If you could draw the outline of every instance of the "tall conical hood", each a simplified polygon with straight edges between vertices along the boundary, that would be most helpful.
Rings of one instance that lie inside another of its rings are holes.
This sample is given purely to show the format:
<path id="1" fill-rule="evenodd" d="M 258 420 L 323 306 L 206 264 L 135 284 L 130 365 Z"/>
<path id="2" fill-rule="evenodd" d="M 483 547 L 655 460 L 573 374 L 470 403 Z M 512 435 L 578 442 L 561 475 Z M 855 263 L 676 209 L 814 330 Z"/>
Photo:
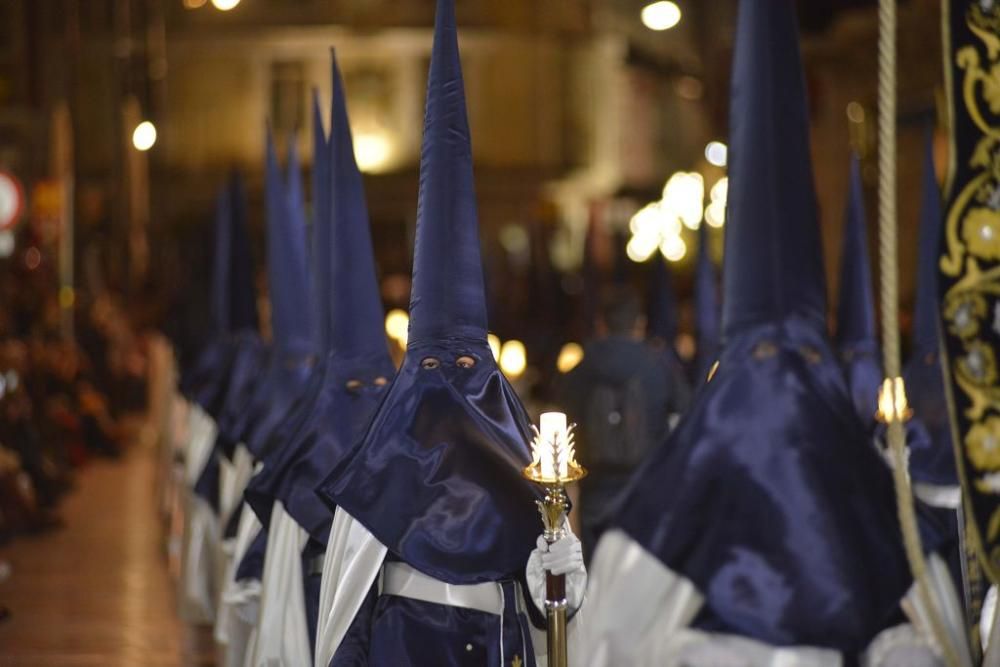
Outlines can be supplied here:
<path id="1" fill-rule="evenodd" d="M 647 311 L 647 328 L 650 337 L 659 339 L 667 342 L 671 349 L 677 336 L 678 319 L 676 298 L 674 290 L 672 276 L 664 258 L 657 252 L 653 262 L 649 285 Z"/>
<path id="2" fill-rule="evenodd" d="M 867 236 L 860 167 L 857 157 L 852 156 L 850 168 L 849 196 L 845 218 L 840 269 L 840 279 L 835 342 L 840 351 L 862 344 L 873 344 L 877 342 L 877 333 L 875 317 L 875 308 L 868 251 Z"/>
<path id="3" fill-rule="evenodd" d="M 824 330 L 826 315 L 825 282 L 810 155 L 807 102 L 797 36 L 797 25 L 791 0 L 776 1 L 744 3 L 739 12 L 731 93 L 729 183 L 724 280 L 723 333 L 726 338 L 750 326 L 797 316 Z"/>
<path id="4" fill-rule="evenodd" d="M 230 185 L 228 183 L 217 193 L 214 220 L 214 242 L 210 302 L 212 322 L 218 335 L 230 331 L 230 264 L 232 249 L 232 201 Z"/>
<path id="5" fill-rule="evenodd" d="M 699 249 L 696 261 L 694 290 L 695 312 L 695 325 L 697 337 L 697 380 L 703 380 L 718 351 L 720 319 L 720 306 L 716 272 L 711 260 L 707 225 L 703 224 L 699 230 Z"/>
<path id="6" fill-rule="evenodd" d="M 289 180 L 287 188 L 283 185 L 272 136 L 268 130 L 266 166 L 267 230 L 267 252 L 273 338 L 277 348 L 285 353 L 301 354 L 314 349 L 313 341 L 312 302 L 306 251 L 306 220 L 298 160 L 293 137 L 289 143 L 288 160 Z"/>
<path id="7" fill-rule="evenodd" d="M 471 147 L 457 37 L 453 0 L 438 0 L 427 93 L 420 171 L 420 182 L 410 310 L 410 341 L 456 336 L 485 338 L 488 326 L 479 242 L 477 211 L 474 188 Z"/>
<path id="8" fill-rule="evenodd" d="M 229 186 L 231 219 L 231 252 L 229 264 L 230 277 L 229 296 L 229 325 L 231 333 L 246 330 L 256 331 L 259 325 L 255 287 L 255 276 L 247 216 L 246 192 L 241 177 L 235 171 L 231 177 Z"/>
<path id="9" fill-rule="evenodd" d="M 324 131 L 322 114 L 318 91 L 314 89 L 312 109 L 313 137 L 313 163 L 312 178 L 313 222 L 312 229 L 311 260 L 316 318 L 315 319 L 317 349 L 324 351 L 329 350 L 329 335 L 328 324 L 330 320 L 329 298 L 330 290 L 330 254 L 332 246 L 332 237 L 330 153 L 329 142 Z"/>
<path id="10" fill-rule="evenodd" d="M 383 309 L 376 277 L 376 270 L 369 226 L 369 220 L 362 178 L 356 163 L 342 80 L 334 58 L 330 165 L 333 185 L 332 210 L 333 227 L 332 232 L 330 313 L 330 346 L 337 354 L 352 357 L 388 356 L 387 342 L 383 333 Z"/>
<path id="11" fill-rule="evenodd" d="M 928 131 L 924 162 L 923 189 L 920 216 L 920 226 L 917 285 L 913 332 L 913 354 L 921 356 L 938 353 L 938 330 L 939 306 L 937 280 L 940 232 L 942 221 L 942 208 L 940 191 L 934 170 L 933 151 L 933 133 Z"/>

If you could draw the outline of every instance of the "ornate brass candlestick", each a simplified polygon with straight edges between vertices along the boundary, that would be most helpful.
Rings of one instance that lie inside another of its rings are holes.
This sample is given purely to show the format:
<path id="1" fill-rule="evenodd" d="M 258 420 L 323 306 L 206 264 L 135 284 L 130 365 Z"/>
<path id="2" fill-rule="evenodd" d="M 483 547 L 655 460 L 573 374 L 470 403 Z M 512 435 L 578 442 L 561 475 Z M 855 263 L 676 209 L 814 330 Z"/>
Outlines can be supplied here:
<path id="1" fill-rule="evenodd" d="M 566 535 L 567 512 L 569 504 L 564 484 L 584 478 L 586 470 L 576 462 L 573 437 L 573 426 L 567 426 L 566 414 L 551 412 L 540 415 L 540 428 L 535 428 L 535 437 L 532 443 L 532 463 L 522 472 L 526 478 L 541 485 L 545 491 L 544 499 L 536 502 L 542 518 L 544 539 L 551 545 Z M 567 605 L 565 575 L 556 575 L 546 571 L 546 599 L 545 604 L 547 620 L 548 658 L 548 667 L 568 667 L 566 626 L 567 622 Z"/>

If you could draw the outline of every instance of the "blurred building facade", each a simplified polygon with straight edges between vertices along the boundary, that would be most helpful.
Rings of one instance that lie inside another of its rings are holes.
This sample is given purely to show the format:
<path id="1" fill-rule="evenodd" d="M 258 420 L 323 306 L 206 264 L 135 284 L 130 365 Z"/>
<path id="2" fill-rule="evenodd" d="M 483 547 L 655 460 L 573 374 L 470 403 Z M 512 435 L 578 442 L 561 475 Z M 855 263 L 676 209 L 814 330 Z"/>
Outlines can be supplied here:
<path id="1" fill-rule="evenodd" d="M 72 216 L 77 224 L 77 280 L 110 273 L 114 282 L 128 286 L 149 269 L 169 275 L 175 292 L 193 294 L 204 259 L 209 203 L 216 186 L 233 166 L 247 174 L 259 230 L 264 123 L 269 118 L 282 140 L 296 128 L 306 170 L 311 163 L 309 98 L 314 87 L 329 100 L 329 48 L 335 47 L 344 75 L 359 158 L 368 173 L 366 183 L 388 303 L 405 306 L 410 236 L 416 208 L 417 165 L 434 2 L 430 0 L 246 0 L 226 12 L 206 0 L 10 0 L 0 6 L 0 166 L 19 170 L 27 183 L 54 177 L 60 167 L 50 148 L 60 113 L 68 113 L 71 140 Z M 615 272 L 631 210 L 656 198 L 671 173 L 683 169 L 715 174 L 702 153 L 708 140 L 725 139 L 732 28 L 736 3 L 730 0 L 677 1 L 684 15 L 677 27 L 661 33 L 645 29 L 639 20 L 642 0 L 457 0 L 486 259 L 496 293 L 499 327 L 513 327 L 541 305 L 511 293 L 537 288 L 538 274 L 553 273 L 554 301 L 578 291 L 581 283 L 564 277 L 579 271 L 585 231 L 597 217 L 615 251 L 602 255 L 605 273 Z M 870 0 L 799 2 L 814 127 L 814 159 L 832 287 L 846 187 L 848 152 L 852 146 L 865 160 L 870 212 L 874 214 L 875 8 Z M 934 118 L 940 75 L 938 2 L 909 0 L 900 7 L 901 216 L 903 278 L 912 277 L 919 178 L 919 148 L 927 120 Z M 142 154 L 130 144 L 133 127 L 145 118 L 155 123 L 160 135 L 153 149 Z M 681 290 L 689 289 L 689 259 L 679 262 Z"/>

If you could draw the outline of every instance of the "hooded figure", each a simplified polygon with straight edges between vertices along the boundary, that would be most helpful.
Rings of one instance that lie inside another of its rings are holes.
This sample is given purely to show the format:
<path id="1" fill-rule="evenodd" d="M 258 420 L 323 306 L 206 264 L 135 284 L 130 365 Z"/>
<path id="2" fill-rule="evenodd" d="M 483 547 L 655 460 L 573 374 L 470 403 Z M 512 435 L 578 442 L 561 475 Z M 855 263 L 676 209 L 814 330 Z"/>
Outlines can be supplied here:
<path id="1" fill-rule="evenodd" d="M 840 271 L 840 279 L 835 346 L 846 376 L 851 398 L 858 415 L 867 428 L 874 429 L 879 387 L 883 377 L 875 316 L 875 307 L 872 287 L 860 166 L 856 156 L 852 156 L 850 165 L 849 196 L 844 227 Z"/>
<path id="2" fill-rule="evenodd" d="M 209 340 L 195 362 L 185 374 L 180 388 L 183 395 L 210 415 L 218 415 L 225 390 L 227 377 L 235 348 L 242 337 L 255 338 L 257 323 L 256 301 L 252 290 L 245 289 L 252 284 L 253 271 L 245 225 L 245 195 L 239 175 L 234 172 L 228 183 L 220 191 L 216 199 L 214 226 L 214 242 L 210 304 L 212 326 Z"/>
<path id="3" fill-rule="evenodd" d="M 520 473 L 529 462 L 530 423 L 521 403 L 495 363 L 489 347 L 469 137 L 452 0 L 438 0 L 430 70 L 422 151 L 408 346 L 402 365 L 363 437 L 349 457 L 336 466 L 318 490 L 330 503 L 337 505 L 324 563 L 315 664 L 430 665 L 434 666 L 536 664 L 525 611 L 525 567 L 540 532 L 533 502 L 542 496 Z M 577 539 L 552 545 L 561 560 L 573 561 L 568 583 L 571 607 L 582 595 L 582 556 Z M 552 553 L 534 559 L 544 565 Z"/>
<path id="4" fill-rule="evenodd" d="M 215 338 L 203 352 L 193 373 L 189 377 L 188 396 L 192 402 L 189 417 L 190 440 L 185 455 L 185 481 L 193 492 L 188 494 L 185 520 L 180 598 L 182 614 L 188 621 L 207 622 L 214 617 L 217 582 L 215 577 L 214 554 L 219 534 L 217 489 L 219 465 L 213 454 L 219 433 L 218 420 L 222 420 L 229 394 L 240 394 L 262 363 L 265 351 L 257 332 L 257 315 L 253 284 L 253 269 L 246 220 L 245 194 L 240 179 L 235 174 L 217 199 L 215 229 L 215 253 L 211 298 Z"/>
<path id="5" fill-rule="evenodd" d="M 258 450 L 286 416 L 295 400 L 302 396 L 314 365 L 315 351 L 315 331 L 306 246 L 306 222 L 301 178 L 294 137 L 289 140 L 287 184 L 283 182 L 272 138 L 268 131 L 265 169 L 268 243 L 268 276 L 271 300 L 272 345 L 268 364 L 228 424 L 228 443 L 234 445 L 230 451 L 223 450 L 220 459 L 220 518 L 225 531 L 219 568 L 224 588 L 222 598 L 223 606 L 231 606 L 246 593 L 232 590 L 236 553 L 238 526 L 242 512 L 242 495 L 252 473 Z M 233 613 L 226 613 L 217 618 L 216 637 L 220 643 L 232 644 L 239 657 L 227 656 L 234 664 L 240 661 L 245 643 L 234 625 Z"/>
<path id="6" fill-rule="evenodd" d="M 932 146 L 932 136 L 929 132 L 925 155 L 923 194 L 921 209 L 917 281 L 911 356 L 904 369 L 905 384 L 910 404 L 915 416 L 913 423 L 924 431 L 919 443 L 911 442 L 910 470 L 919 492 L 920 485 L 953 488 L 957 494 L 958 480 L 939 355 L 940 343 L 938 334 L 939 306 L 937 283 L 937 270 L 938 244 L 942 219 L 941 199 L 934 169 Z"/>
<path id="7" fill-rule="evenodd" d="M 257 448 L 287 411 L 294 400 L 299 397 L 314 363 L 315 348 L 306 247 L 306 224 L 299 168 L 293 137 L 289 147 L 289 175 L 287 189 L 283 183 L 270 133 L 267 140 L 266 181 L 268 248 L 268 279 L 270 291 L 272 340 L 266 365 L 248 371 L 239 384 L 231 383 L 220 419 L 216 448 L 219 465 L 215 492 L 221 525 L 227 537 L 233 537 L 240 498 L 251 473 Z M 208 494 L 213 492 L 211 471 L 206 471 L 199 481 L 199 489 Z"/>
<path id="8" fill-rule="evenodd" d="M 356 163 L 341 78 L 334 61 L 331 143 L 324 145 L 315 167 L 330 178 L 317 189 L 317 239 L 326 239 L 316 250 L 317 269 L 324 272 L 331 291 L 323 298 L 326 320 L 320 324 L 328 346 L 319 373 L 322 378 L 306 401 L 305 416 L 289 439 L 266 452 L 261 472 L 252 479 L 244 495 L 268 531 L 264 563 L 261 617 L 254 664 L 308 664 L 315 639 L 322 559 L 334 512 L 315 495 L 315 488 L 362 435 L 395 370 L 383 331 L 383 318 L 362 179 Z M 329 211 L 333 221 L 323 219 L 319 211 Z"/>
<path id="9" fill-rule="evenodd" d="M 912 583 L 899 534 L 892 477 L 855 412 L 827 335 L 824 275 L 810 160 L 808 123 L 793 4 L 787 0 L 744 0 L 739 8 L 732 83 L 729 192 L 724 267 L 723 342 L 718 369 L 675 430 L 633 478 L 613 526 L 597 546 L 589 596 L 591 665 L 831 665 L 852 662 L 877 638 L 875 665 L 898 649 L 928 652 L 908 625 L 879 637 L 879 633 L 904 621 L 900 603 Z M 908 652 L 906 665 L 925 664 Z M 931 571 L 941 572 L 940 560 L 932 560 Z"/>
<path id="10" fill-rule="evenodd" d="M 719 342 L 719 332 L 720 306 L 716 273 L 711 259 L 707 225 L 703 224 L 699 229 L 699 248 L 696 261 L 694 294 L 695 306 L 695 323 L 697 338 L 697 350 L 695 360 L 695 387 L 700 387 L 705 381 L 717 357 Z"/>

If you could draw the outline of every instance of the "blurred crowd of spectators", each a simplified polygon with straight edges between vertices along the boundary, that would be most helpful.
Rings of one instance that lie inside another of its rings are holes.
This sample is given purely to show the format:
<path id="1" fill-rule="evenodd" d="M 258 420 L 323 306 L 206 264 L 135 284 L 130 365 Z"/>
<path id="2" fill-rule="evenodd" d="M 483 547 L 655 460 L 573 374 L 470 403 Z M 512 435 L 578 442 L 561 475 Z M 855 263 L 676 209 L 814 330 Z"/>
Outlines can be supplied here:
<path id="1" fill-rule="evenodd" d="M 145 409 L 148 358 L 142 324 L 134 320 L 121 297 L 108 290 L 96 294 L 58 288 L 54 263 L 38 247 L 27 245 L 0 262 L 0 547 L 21 536 L 58 528 L 62 524 L 58 511 L 59 501 L 73 485 L 74 471 L 97 457 L 120 457 L 138 420 L 130 418 Z"/>

